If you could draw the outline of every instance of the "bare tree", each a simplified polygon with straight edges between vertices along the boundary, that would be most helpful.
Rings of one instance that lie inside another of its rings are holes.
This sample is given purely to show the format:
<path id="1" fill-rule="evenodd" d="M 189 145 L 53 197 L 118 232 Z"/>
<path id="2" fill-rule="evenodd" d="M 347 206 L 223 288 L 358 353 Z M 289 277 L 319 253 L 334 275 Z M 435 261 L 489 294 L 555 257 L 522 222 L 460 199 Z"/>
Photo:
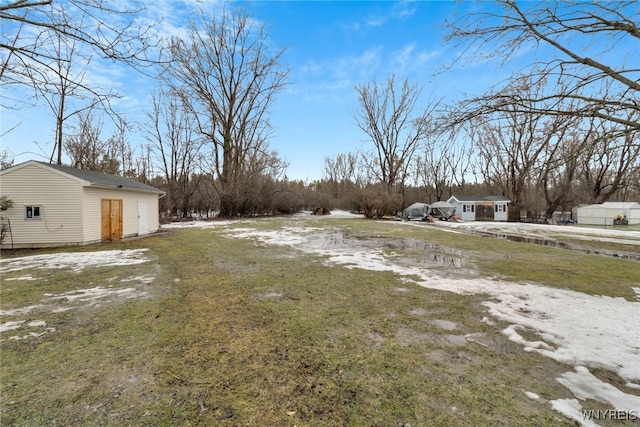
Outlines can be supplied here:
<path id="1" fill-rule="evenodd" d="M 219 205 L 219 201 L 217 199 L 217 194 L 216 189 L 210 174 L 200 174 L 197 178 L 199 182 L 195 196 L 195 200 L 198 211 L 203 214 L 208 218 L 212 215 Z"/>
<path id="2" fill-rule="evenodd" d="M 43 98 L 55 117 L 54 147 L 50 160 L 62 164 L 62 158 L 65 123 L 76 114 L 99 105 L 111 114 L 116 125 L 122 120 L 111 108 L 109 100 L 118 96 L 111 89 L 105 90 L 93 84 L 87 83 L 87 71 L 96 53 L 104 57 L 129 63 L 138 63 L 145 51 L 147 41 L 144 37 L 149 29 L 134 25 L 133 20 L 139 11 L 127 8 L 117 9 L 99 0 L 69 0 L 60 2 L 32 0 L 10 1 L 0 6 L 0 22 L 3 27 L 0 49 L 2 61 L 0 65 L 0 80 L 5 88 L 10 84 L 33 87 L 34 100 L 24 96 L 24 91 L 19 92 L 19 99 L 3 96 L 3 107 L 8 108 L 23 108 L 27 102 L 36 105 Z"/>
<path id="3" fill-rule="evenodd" d="M 465 178 L 471 165 L 471 153 L 473 149 L 467 141 L 456 141 L 456 136 L 444 134 L 440 140 L 425 148 L 422 155 L 416 157 L 416 168 L 417 184 L 425 188 L 429 201 L 443 200 L 453 195 L 453 188 L 463 189 L 466 183 Z"/>
<path id="4" fill-rule="evenodd" d="M 64 147 L 70 158 L 72 167 L 101 171 L 112 170 L 112 165 L 103 165 L 103 161 L 107 156 L 107 152 L 106 142 L 102 139 L 103 123 L 101 119 L 96 119 L 94 112 L 92 110 L 88 110 L 77 115 L 75 131 L 67 136 L 64 143 Z"/>
<path id="5" fill-rule="evenodd" d="M 165 70 L 175 90 L 183 96 L 183 100 L 193 113 L 200 133 L 211 146 L 210 169 L 220 198 L 220 216 L 235 216 L 242 209 L 238 204 L 237 194 L 242 193 L 248 168 L 257 161 L 269 162 L 272 157 L 267 145 L 271 130 L 267 114 L 277 92 L 283 88 L 288 71 L 278 65 L 284 50 L 273 50 L 269 42 L 267 29 L 239 10 L 229 11 L 224 8 L 219 15 L 209 18 L 202 13 L 192 23 L 188 40 L 173 39 L 170 49 L 172 61 Z"/>
<path id="6" fill-rule="evenodd" d="M 535 181 L 533 174 L 543 169 L 543 165 L 552 166 L 549 162 L 547 156 L 553 156 L 559 143 L 579 124 L 579 119 L 571 116 L 551 116 L 534 111 L 522 112 L 516 102 L 500 102 L 493 112 L 490 104 L 486 106 L 482 118 L 474 121 L 477 130 L 475 144 L 478 151 L 478 166 L 486 182 L 499 188 L 503 195 L 509 197 L 515 209 L 527 208 L 526 194 Z M 527 78 L 519 80 L 520 86 L 502 95 L 506 100 L 510 96 L 517 98 L 531 94 L 533 98 L 545 88 L 544 84 L 531 84 Z"/>
<path id="7" fill-rule="evenodd" d="M 140 65 L 148 62 L 147 53 L 153 39 L 152 26 L 141 25 L 138 18 L 143 9 L 139 7 L 129 7 L 126 2 L 111 2 L 104 0 L 64 0 L 59 8 L 68 10 L 73 15 L 52 13 L 54 0 L 10 0 L 0 4 L 0 24 L 3 28 L 0 44 L 0 49 L 3 53 L 0 65 L 0 79 L 5 83 L 32 84 L 29 80 L 25 80 L 21 71 L 36 64 L 47 67 L 51 58 L 47 50 L 48 41 L 39 36 L 45 32 L 54 33 L 62 40 L 74 41 L 106 59 Z"/>
<path id="8" fill-rule="evenodd" d="M 127 128 L 126 123 L 122 123 L 110 138 L 103 138 L 103 122 L 101 117 L 96 117 L 94 110 L 89 109 L 76 114 L 77 123 L 74 131 L 65 136 L 64 147 L 71 160 L 71 166 L 78 168 L 113 174 L 133 177 L 131 171 L 133 163 L 133 152 L 126 140 L 126 134 Z"/>
<path id="9" fill-rule="evenodd" d="M 559 208 L 563 211 L 569 210 L 577 200 L 576 193 L 574 189 L 576 177 L 578 173 L 578 161 L 580 153 L 588 146 L 592 129 L 579 129 L 576 122 L 576 127 L 565 132 L 562 138 L 546 147 L 545 152 L 542 156 L 543 160 L 539 170 L 534 171 L 531 183 L 541 190 L 545 206 L 546 218 L 552 218 L 554 212 Z"/>
<path id="10" fill-rule="evenodd" d="M 7 149 L 0 149 L 0 170 L 3 170 L 13 166 L 14 160 L 10 153 Z"/>
<path id="11" fill-rule="evenodd" d="M 398 93 L 395 82 L 395 77 L 391 76 L 385 86 L 377 83 L 359 85 L 356 89 L 360 106 L 354 117 L 358 126 L 370 139 L 374 146 L 372 156 L 363 155 L 362 159 L 370 170 L 386 188 L 389 193 L 396 184 L 404 184 L 412 157 L 419 145 L 425 138 L 429 125 L 428 114 L 424 112 L 417 112 L 416 104 L 420 95 L 420 89 L 409 84 L 408 80 L 404 81 Z"/>
<path id="12" fill-rule="evenodd" d="M 522 53 L 532 55 L 545 51 L 540 56 L 549 59 L 533 60 L 523 74 L 532 76 L 533 82 L 540 81 L 558 82 L 554 91 L 531 93 L 515 98 L 511 95 L 506 98 L 502 96 L 504 86 L 473 100 L 469 108 L 476 104 L 484 105 L 489 102 L 515 111 L 549 115 L 565 115 L 587 118 L 595 117 L 622 125 L 627 128 L 640 129 L 640 121 L 630 119 L 640 110 L 639 96 L 640 86 L 638 57 L 640 10 L 634 0 L 586 2 L 579 1 L 519 2 L 512 0 L 500 0 L 501 12 L 490 11 L 468 15 L 460 21 L 451 25 L 447 40 L 454 40 L 464 47 L 469 59 L 495 57 L 507 62 L 515 58 L 522 61 Z M 618 62 L 606 53 L 613 50 L 619 53 L 621 49 L 628 49 L 628 55 L 617 55 Z M 505 82 L 506 86 L 519 85 L 518 78 Z"/>
<path id="13" fill-rule="evenodd" d="M 626 127 L 622 130 L 611 131 L 611 123 L 596 119 L 596 123 L 588 134 L 589 143 L 585 144 L 578 157 L 579 177 L 583 191 L 582 201 L 588 203 L 601 203 L 606 201 L 623 188 L 634 183 L 631 180 L 640 160 L 640 145 L 638 141 L 640 134 L 634 127 Z"/>
<path id="14" fill-rule="evenodd" d="M 355 176 L 358 160 L 357 154 L 351 153 L 341 153 L 334 157 L 325 157 L 324 161 L 323 178 L 328 181 L 331 187 L 331 193 L 335 199 L 340 199 L 343 195 L 349 183 L 353 183 L 355 180 Z"/>
<path id="15" fill-rule="evenodd" d="M 198 162 L 201 155 L 203 139 L 195 130 L 195 118 L 176 93 L 171 91 L 158 91 L 152 96 L 151 111 L 147 113 L 148 122 L 143 125 L 144 136 L 151 144 L 154 162 L 163 175 L 166 182 L 167 194 L 166 196 L 170 212 L 180 208 L 184 217 L 188 211 L 191 207 L 191 199 L 196 191 L 202 175 L 196 175 Z"/>
<path id="16" fill-rule="evenodd" d="M 91 63 L 91 58 L 82 57 L 78 59 L 79 53 L 77 40 L 63 38 L 61 33 L 45 29 L 40 37 L 44 40 L 41 50 L 46 57 L 40 61 L 24 66 L 23 72 L 33 84 L 38 97 L 45 100 L 55 118 L 55 131 L 54 146 L 49 162 L 53 162 L 54 156 L 57 160 L 57 164 L 62 164 L 64 126 L 68 119 L 84 110 L 92 108 L 97 104 L 102 96 L 97 93 L 96 89 L 88 88 L 84 83 L 86 68 Z M 51 16 L 57 16 L 59 22 L 67 22 L 68 18 L 64 10 L 55 10 L 51 4 Z M 74 106 L 73 100 L 82 101 L 80 105 Z"/>

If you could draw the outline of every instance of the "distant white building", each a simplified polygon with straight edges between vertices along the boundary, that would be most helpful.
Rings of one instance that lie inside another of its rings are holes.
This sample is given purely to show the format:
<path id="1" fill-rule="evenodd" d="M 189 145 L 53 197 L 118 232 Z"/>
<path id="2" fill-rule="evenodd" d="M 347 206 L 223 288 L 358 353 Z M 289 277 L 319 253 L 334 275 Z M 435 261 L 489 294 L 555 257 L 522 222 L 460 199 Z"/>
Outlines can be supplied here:
<path id="1" fill-rule="evenodd" d="M 459 216 L 462 221 L 508 221 L 508 212 L 510 200 L 502 196 L 452 196 L 446 201 L 456 207 L 456 216 Z"/>
<path id="2" fill-rule="evenodd" d="M 577 217 L 578 224 L 585 225 L 610 226 L 614 225 L 614 221 L 618 218 L 625 218 L 629 224 L 640 224 L 640 203 L 636 202 L 606 202 L 602 204 L 595 204 L 578 207 L 577 212 Z"/>

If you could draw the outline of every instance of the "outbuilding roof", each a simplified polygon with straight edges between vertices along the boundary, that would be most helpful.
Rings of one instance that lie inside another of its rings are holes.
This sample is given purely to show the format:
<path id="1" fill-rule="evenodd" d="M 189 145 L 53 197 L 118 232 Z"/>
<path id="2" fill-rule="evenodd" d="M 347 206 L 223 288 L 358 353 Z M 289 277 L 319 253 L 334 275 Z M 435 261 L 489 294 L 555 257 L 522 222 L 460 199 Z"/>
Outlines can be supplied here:
<path id="1" fill-rule="evenodd" d="M 636 202 L 604 202 L 602 205 L 605 207 L 615 208 L 620 209 L 640 209 L 640 203 Z"/>
<path id="2" fill-rule="evenodd" d="M 475 195 L 469 196 L 457 196 L 453 195 L 449 200 L 454 199 L 460 202 L 510 202 L 510 200 L 503 196 L 479 196 Z"/>
<path id="3" fill-rule="evenodd" d="M 2 173 L 9 173 L 14 170 L 30 165 L 35 165 L 53 170 L 70 176 L 85 182 L 87 186 L 94 186 L 108 188 L 113 188 L 126 189 L 135 191 L 148 192 L 160 194 L 164 194 L 165 192 L 152 186 L 136 181 L 132 179 L 114 175 L 66 166 L 53 164 L 32 160 L 30 160 L 2 171 Z"/>

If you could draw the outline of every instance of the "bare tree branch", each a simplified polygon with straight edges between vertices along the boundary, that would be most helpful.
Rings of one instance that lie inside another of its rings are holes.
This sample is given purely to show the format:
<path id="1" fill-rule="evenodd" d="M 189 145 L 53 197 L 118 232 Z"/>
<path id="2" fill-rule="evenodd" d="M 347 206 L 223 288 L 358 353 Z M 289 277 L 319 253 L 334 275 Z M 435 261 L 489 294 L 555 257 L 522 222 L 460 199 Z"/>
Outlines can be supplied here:
<path id="1" fill-rule="evenodd" d="M 496 89 L 483 96 L 470 100 L 469 107 L 480 105 L 491 99 L 497 103 L 513 102 L 522 111 L 589 118 L 595 117 L 629 127 L 640 129 L 640 122 L 631 118 L 640 112 L 640 67 L 638 51 L 629 51 L 625 63 L 623 58 L 617 63 L 607 63 L 599 59 L 619 45 L 638 49 L 640 12 L 635 1 L 577 2 L 554 2 L 518 3 L 512 0 L 501 0 L 502 13 L 487 12 L 469 15 L 463 21 L 452 25 L 446 39 L 458 42 L 458 46 L 464 46 L 467 57 L 473 61 L 479 55 L 500 58 L 507 63 L 524 51 L 532 57 L 546 48 L 552 52 L 552 56 L 545 60 L 533 60 L 521 73 L 549 83 L 549 90 L 534 98 L 513 99 L 500 97 L 505 87 L 517 85 L 519 76 L 509 79 Z"/>

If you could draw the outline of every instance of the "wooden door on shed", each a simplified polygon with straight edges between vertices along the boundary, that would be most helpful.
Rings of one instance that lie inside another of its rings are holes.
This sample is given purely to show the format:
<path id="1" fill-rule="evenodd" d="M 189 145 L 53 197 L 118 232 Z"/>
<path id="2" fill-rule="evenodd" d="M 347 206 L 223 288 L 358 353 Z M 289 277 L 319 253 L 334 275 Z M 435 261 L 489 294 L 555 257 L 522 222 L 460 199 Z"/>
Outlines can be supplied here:
<path id="1" fill-rule="evenodd" d="M 101 219 L 102 227 L 102 241 L 114 241 L 122 238 L 122 200 L 114 199 L 102 199 Z"/>
<path id="2" fill-rule="evenodd" d="M 476 203 L 476 208 L 475 217 L 476 221 L 494 221 L 494 203 Z"/>

